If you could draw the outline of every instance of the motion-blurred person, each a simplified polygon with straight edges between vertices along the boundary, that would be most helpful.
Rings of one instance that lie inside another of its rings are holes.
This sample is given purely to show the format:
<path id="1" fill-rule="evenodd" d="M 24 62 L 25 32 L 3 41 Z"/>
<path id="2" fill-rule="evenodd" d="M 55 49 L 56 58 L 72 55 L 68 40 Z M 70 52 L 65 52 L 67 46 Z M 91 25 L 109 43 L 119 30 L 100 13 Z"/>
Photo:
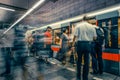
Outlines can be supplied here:
<path id="1" fill-rule="evenodd" d="M 68 49 L 69 48 L 68 43 L 69 39 L 67 33 L 68 33 L 68 29 L 66 28 L 64 28 L 63 31 L 62 36 L 61 34 L 60 40 L 61 52 L 62 56 L 61 54 L 62 58 L 62 64 L 66 64 L 66 61 Z"/>
<path id="2" fill-rule="evenodd" d="M 94 41 L 92 46 L 93 48 L 91 52 L 92 60 L 92 66 L 93 72 L 90 73 L 92 74 L 102 74 L 103 72 L 103 67 L 102 54 L 102 47 L 104 47 L 103 43 L 104 41 L 104 33 L 103 29 L 95 25 L 94 26 L 96 30 L 97 35 L 97 39 Z"/>
<path id="3" fill-rule="evenodd" d="M 11 72 L 11 68 L 10 70 L 11 66 L 11 48 L 9 47 L 4 47 L 6 48 L 1 48 L 1 50 L 4 54 L 4 57 L 3 55 L 5 62 L 5 72 L 1 73 L 0 76 L 4 76 L 10 74 Z"/>
<path id="4" fill-rule="evenodd" d="M 26 41 L 28 49 L 28 55 L 29 57 L 30 53 L 33 53 L 33 45 L 34 39 L 31 32 L 27 35 L 26 36 L 25 41 Z"/>
<path id="5" fill-rule="evenodd" d="M 73 45 L 72 49 L 74 49 L 75 41 L 76 37 L 78 39 L 77 42 L 77 53 L 78 57 L 77 64 L 77 80 L 81 80 L 83 78 L 83 80 L 88 80 L 89 66 L 89 54 L 91 51 L 91 44 L 94 39 L 96 39 L 97 35 L 96 34 L 95 28 L 93 28 L 93 25 L 92 25 L 87 22 L 88 18 L 85 16 L 84 15 L 82 22 L 80 22 L 80 23 L 76 25 L 74 35 L 73 42 L 72 47 Z M 82 78 L 81 77 L 81 69 L 82 57 L 84 54 L 84 58 L 83 73 Z"/>
<path id="6" fill-rule="evenodd" d="M 38 56 L 39 46 L 40 40 L 39 42 L 40 37 L 40 33 L 37 31 L 36 30 L 33 34 L 33 40 L 34 38 L 33 44 L 32 48 L 33 46 L 33 56 L 37 56 L 36 57 Z"/>
<path id="7" fill-rule="evenodd" d="M 50 51 L 50 57 L 53 57 L 51 48 L 52 40 L 52 28 L 49 26 L 48 26 L 45 33 L 44 34 L 45 38 L 44 43 L 44 48 L 45 48 Z"/>

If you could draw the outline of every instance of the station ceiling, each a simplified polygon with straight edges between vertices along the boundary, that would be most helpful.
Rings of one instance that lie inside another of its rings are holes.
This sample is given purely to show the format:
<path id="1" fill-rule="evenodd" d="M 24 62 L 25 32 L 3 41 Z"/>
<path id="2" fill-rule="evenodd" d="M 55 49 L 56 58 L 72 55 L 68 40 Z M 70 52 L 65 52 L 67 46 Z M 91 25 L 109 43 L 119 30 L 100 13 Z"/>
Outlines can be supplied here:
<path id="1" fill-rule="evenodd" d="M 55 22 L 66 19 L 77 16 L 81 14 L 85 13 L 99 9 L 100 9 L 113 5 L 120 3 L 120 0 L 46 0 L 46 3 L 42 5 L 42 6 L 38 8 L 19 23 L 21 24 L 35 26 L 41 26 Z M 15 21 L 21 16 L 29 9 L 38 1 L 40 0 L 0 0 L 0 7 L 3 6 L 1 7 L 6 7 L 16 10 L 14 11 L 9 11 L 1 9 L 0 10 L 0 23 L 8 23 L 12 24 Z"/>
<path id="2" fill-rule="evenodd" d="M 39 1 L 37 0 L 0 0 L 0 21 L 1 25 L 2 23 L 6 24 L 5 23 L 11 24 L 15 21 L 29 9 L 36 1 Z M 1 8 L 6 8 L 15 10 L 16 11 L 12 11 L 3 9 Z"/>

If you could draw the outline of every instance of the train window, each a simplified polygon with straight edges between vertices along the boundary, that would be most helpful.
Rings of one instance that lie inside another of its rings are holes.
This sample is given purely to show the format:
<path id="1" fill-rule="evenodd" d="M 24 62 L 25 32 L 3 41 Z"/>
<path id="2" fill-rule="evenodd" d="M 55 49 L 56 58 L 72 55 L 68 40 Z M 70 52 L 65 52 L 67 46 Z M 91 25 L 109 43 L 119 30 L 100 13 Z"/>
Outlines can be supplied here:
<path id="1" fill-rule="evenodd" d="M 60 45 L 60 41 L 61 29 L 60 28 L 58 29 L 54 29 L 53 32 L 53 37 L 54 35 L 53 39 L 53 43 L 59 45 Z"/>
<path id="2" fill-rule="evenodd" d="M 104 31 L 105 39 L 105 47 L 108 48 L 116 48 L 114 49 L 118 48 L 118 18 L 114 17 L 115 18 L 111 18 L 100 20 L 98 22 L 98 26 L 102 27 Z"/>

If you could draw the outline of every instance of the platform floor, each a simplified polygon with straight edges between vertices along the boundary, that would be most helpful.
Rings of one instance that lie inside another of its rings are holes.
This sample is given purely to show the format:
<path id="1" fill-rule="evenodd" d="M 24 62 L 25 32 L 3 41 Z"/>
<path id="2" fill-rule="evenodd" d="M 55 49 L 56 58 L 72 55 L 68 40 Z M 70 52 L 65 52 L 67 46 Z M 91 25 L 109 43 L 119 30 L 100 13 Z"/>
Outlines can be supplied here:
<path id="1" fill-rule="evenodd" d="M 8 75 L 0 77 L 0 80 L 76 80 L 76 70 L 74 66 L 70 64 L 68 64 L 64 66 L 58 61 L 55 59 L 49 59 L 48 63 L 45 62 L 45 61 L 38 59 L 37 59 L 33 57 L 27 57 L 26 60 L 25 65 L 13 65 L 11 66 L 11 70 L 12 70 L 10 75 Z M 89 75 L 89 80 L 120 80 L 120 77 L 118 76 L 107 73 L 104 72 L 103 75 L 94 75 L 94 76 L 90 74 Z M 4 62 L 0 60 L 0 73 L 4 72 L 5 68 L 4 66 Z"/>

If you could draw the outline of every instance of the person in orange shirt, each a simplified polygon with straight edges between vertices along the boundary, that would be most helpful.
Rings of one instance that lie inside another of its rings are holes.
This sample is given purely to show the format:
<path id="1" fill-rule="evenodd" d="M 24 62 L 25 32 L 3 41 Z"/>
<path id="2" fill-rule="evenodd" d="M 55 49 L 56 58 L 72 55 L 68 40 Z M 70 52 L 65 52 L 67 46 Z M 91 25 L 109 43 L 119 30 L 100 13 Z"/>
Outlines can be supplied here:
<path id="1" fill-rule="evenodd" d="M 47 45 L 52 44 L 52 28 L 48 26 L 46 32 L 44 33 L 45 39 L 45 44 Z"/>
<path id="2" fill-rule="evenodd" d="M 52 28 L 49 26 L 48 26 L 45 33 L 44 34 L 45 37 L 44 42 L 44 47 L 45 49 L 50 51 L 50 56 L 52 57 L 51 49 L 52 39 Z"/>

